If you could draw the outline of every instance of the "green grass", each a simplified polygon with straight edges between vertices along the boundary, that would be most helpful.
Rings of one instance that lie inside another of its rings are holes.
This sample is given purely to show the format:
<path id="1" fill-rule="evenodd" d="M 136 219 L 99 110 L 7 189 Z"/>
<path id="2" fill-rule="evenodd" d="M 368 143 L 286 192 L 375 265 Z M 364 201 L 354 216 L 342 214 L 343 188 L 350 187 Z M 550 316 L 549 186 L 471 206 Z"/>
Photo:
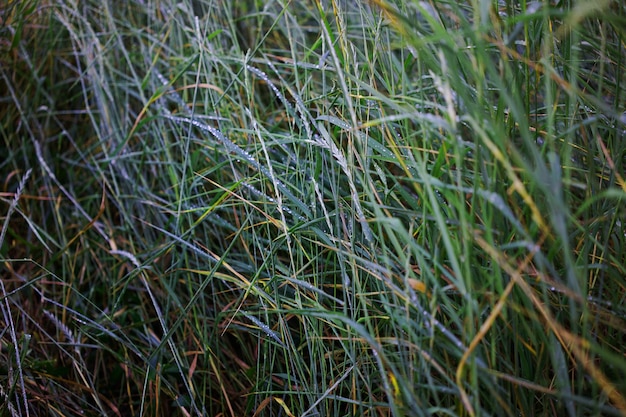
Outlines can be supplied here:
<path id="1" fill-rule="evenodd" d="M 344 1 L 93 1 L 12 0 L 0 8 L 0 114 L 1 284 L 0 415 L 113 416 L 626 416 L 626 281 L 626 89 L 626 7 L 620 2 L 437 1 L 396 0 Z"/>

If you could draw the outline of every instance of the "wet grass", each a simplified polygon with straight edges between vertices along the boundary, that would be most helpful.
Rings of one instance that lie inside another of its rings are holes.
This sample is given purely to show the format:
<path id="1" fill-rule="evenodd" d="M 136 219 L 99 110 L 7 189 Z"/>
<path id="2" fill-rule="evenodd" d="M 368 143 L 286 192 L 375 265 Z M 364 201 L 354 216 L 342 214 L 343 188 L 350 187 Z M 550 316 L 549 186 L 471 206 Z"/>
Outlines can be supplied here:
<path id="1" fill-rule="evenodd" d="M 368 2 L 138 1 L 117 2 L 11 1 L 0 10 L 2 96 L 0 103 L 1 288 L 0 415 L 407 416 L 626 416 L 625 307 L 626 245 L 624 164 L 626 160 L 624 6 L 617 2 L 433 2 L 372 0 Z"/>

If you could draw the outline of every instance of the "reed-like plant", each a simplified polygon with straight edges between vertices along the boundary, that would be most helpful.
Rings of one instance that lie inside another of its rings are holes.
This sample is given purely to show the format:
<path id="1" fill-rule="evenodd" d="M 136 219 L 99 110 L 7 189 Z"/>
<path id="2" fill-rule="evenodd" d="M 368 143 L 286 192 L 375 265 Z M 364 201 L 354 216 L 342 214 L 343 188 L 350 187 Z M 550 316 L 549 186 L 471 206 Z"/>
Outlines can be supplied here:
<path id="1" fill-rule="evenodd" d="M 626 232 L 625 6 L 621 2 L 477 0 L 261 1 L 159 0 L 127 1 L 11 0 L 0 8 L 1 83 L 0 122 L 1 275 L 0 415 L 281 416 L 626 416 L 625 300 Z"/>

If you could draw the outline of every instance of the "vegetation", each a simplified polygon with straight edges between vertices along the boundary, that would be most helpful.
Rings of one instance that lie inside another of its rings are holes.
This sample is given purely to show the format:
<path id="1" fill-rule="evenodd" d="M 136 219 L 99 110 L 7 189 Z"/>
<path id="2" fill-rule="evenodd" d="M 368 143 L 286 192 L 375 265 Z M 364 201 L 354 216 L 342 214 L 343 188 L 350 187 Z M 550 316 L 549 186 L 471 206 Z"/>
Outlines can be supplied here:
<path id="1" fill-rule="evenodd" d="M 626 4 L 618 1 L 410 0 L 324 1 L 96 0 L 10 0 L 1 7 L 0 198 L 0 274 L 0 416 L 626 416 L 626 172 Z"/>

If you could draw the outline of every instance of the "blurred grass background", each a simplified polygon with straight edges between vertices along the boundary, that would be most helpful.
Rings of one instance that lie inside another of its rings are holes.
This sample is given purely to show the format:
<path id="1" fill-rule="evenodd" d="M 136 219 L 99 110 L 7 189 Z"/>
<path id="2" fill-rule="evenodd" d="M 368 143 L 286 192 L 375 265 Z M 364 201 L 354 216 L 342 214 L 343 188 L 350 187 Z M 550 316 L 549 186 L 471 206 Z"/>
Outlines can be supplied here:
<path id="1" fill-rule="evenodd" d="M 1 202 L 0 415 L 115 416 L 626 416 L 626 291 L 626 194 L 625 5 L 618 1 L 491 1 L 341 0 L 301 1 L 133 0 L 123 1 L 10 0 L 0 7 L 0 198 Z"/>

